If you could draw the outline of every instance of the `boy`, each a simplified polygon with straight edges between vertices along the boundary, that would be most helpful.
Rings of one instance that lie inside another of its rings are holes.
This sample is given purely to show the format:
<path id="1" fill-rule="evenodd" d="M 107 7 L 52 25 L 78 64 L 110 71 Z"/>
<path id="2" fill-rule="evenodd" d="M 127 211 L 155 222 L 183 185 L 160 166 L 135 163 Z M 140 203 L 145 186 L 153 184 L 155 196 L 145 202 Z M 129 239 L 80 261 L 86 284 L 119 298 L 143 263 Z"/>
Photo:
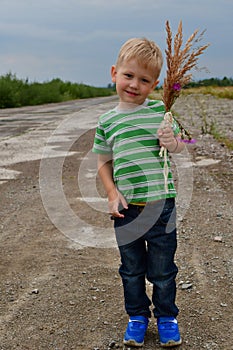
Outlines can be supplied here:
<path id="1" fill-rule="evenodd" d="M 98 153 L 98 172 L 107 194 L 108 198 L 109 211 L 113 220 L 116 236 L 121 258 L 121 265 L 119 271 L 123 283 L 126 312 L 129 316 L 129 320 L 123 341 L 125 345 L 139 347 L 143 345 L 146 332 L 151 315 L 150 306 L 153 302 L 154 307 L 153 312 L 156 319 L 161 346 L 166 347 L 182 344 L 177 321 L 178 309 L 175 304 L 176 290 L 175 278 L 178 270 L 174 262 L 174 257 L 176 249 L 175 200 L 176 193 L 169 164 L 168 185 L 168 192 L 164 187 L 163 159 L 159 157 L 160 146 L 164 146 L 170 152 L 182 152 L 184 145 L 179 138 L 179 128 L 175 122 L 170 126 L 161 127 L 165 111 L 163 101 L 151 101 L 147 99 L 149 94 L 153 91 L 157 84 L 163 61 L 161 50 L 154 42 L 146 39 L 133 38 L 127 41 L 121 48 L 116 64 L 111 69 L 112 82 L 116 84 L 116 88 L 119 99 L 118 106 L 100 117 L 94 141 L 93 151 Z M 149 298 L 146 292 L 146 278 L 153 284 L 152 301 Z"/>

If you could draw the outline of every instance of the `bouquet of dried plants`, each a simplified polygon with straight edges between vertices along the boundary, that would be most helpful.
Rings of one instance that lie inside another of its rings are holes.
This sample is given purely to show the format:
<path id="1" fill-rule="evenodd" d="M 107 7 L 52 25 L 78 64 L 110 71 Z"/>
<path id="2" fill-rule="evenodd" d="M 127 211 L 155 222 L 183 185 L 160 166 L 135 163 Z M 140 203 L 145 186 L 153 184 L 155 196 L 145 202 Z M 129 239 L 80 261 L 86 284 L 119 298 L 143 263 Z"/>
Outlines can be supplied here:
<path id="1" fill-rule="evenodd" d="M 177 32 L 174 38 L 174 46 L 173 43 L 172 32 L 168 21 L 166 22 L 167 42 L 167 47 L 165 51 L 166 55 L 167 67 L 166 76 L 164 80 L 163 89 L 163 96 L 162 98 L 165 105 L 166 112 L 172 111 L 170 110 L 175 101 L 179 96 L 182 88 L 190 82 L 192 78 L 192 74 L 189 72 L 193 68 L 197 68 L 197 62 L 200 56 L 209 45 L 209 44 L 202 46 L 196 46 L 201 40 L 204 34 L 204 30 L 198 37 L 198 30 L 195 30 L 193 34 L 189 37 L 185 44 L 182 50 L 183 39 L 182 26 L 182 21 L 179 23 Z M 180 127 L 181 131 L 182 139 L 188 138 L 188 140 L 191 140 L 191 136 L 189 132 L 184 128 L 178 120 L 176 120 Z"/>
<path id="2" fill-rule="evenodd" d="M 163 94 L 162 98 L 165 105 L 166 112 L 164 118 L 164 123 L 172 125 L 172 120 L 175 119 L 179 126 L 181 131 L 181 141 L 192 143 L 193 141 L 191 135 L 171 113 L 171 108 L 175 101 L 179 96 L 181 92 L 181 89 L 191 81 L 192 77 L 190 70 L 197 67 L 197 62 L 200 56 L 209 45 L 209 44 L 202 46 L 197 46 L 203 36 L 204 32 L 202 32 L 198 37 L 198 30 L 195 30 L 193 34 L 189 37 L 182 49 L 183 40 L 182 25 L 182 21 L 179 23 L 177 32 L 174 38 L 174 44 L 173 41 L 172 32 L 168 21 L 166 22 L 167 42 L 167 47 L 165 51 L 166 55 L 167 67 L 166 76 L 164 80 L 163 90 Z M 168 171 L 167 158 L 167 150 L 163 147 L 161 147 L 160 156 L 164 156 L 164 174 L 166 191 L 168 191 L 167 182 Z"/>

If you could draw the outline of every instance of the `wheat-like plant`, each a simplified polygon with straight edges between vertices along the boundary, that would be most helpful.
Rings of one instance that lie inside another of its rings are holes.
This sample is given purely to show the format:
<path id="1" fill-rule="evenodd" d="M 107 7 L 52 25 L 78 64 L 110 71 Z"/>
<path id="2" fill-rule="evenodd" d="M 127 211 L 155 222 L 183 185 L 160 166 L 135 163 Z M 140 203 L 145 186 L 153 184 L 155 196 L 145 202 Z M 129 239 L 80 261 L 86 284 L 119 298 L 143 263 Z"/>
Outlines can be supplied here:
<path id="1" fill-rule="evenodd" d="M 209 44 L 203 46 L 195 47 L 196 44 L 202 39 L 204 32 L 197 36 L 199 30 L 195 30 L 193 34 L 189 37 L 182 49 L 183 40 L 182 25 L 182 21 L 179 22 L 177 33 L 174 38 L 174 44 L 173 41 L 172 32 L 168 21 L 166 21 L 167 43 L 167 47 L 165 51 L 166 55 L 167 67 L 166 76 L 164 80 L 163 91 L 163 97 L 162 97 L 165 107 L 166 112 L 164 116 L 164 123 L 172 125 L 172 119 L 175 119 L 179 126 L 181 131 L 181 139 L 185 142 L 195 142 L 192 138 L 190 134 L 182 125 L 171 113 L 171 108 L 175 101 L 179 96 L 182 88 L 190 82 L 192 78 L 190 71 L 192 68 L 196 68 L 199 57 L 209 45 Z M 164 175 L 164 183 L 166 192 L 168 193 L 168 170 L 167 150 L 165 147 L 161 147 L 159 155 L 164 158 L 164 167 L 163 171 Z"/>
<path id="2" fill-rule="evenodd" d="M 165 105 L 166 112 L 170 111 L 172 106 L 177 98 L 179 97 L 182 88 L 190 82 L 192 78 L 192 74 L 189 72 L 193 68 L 197 68 L 197 62 L 200 56 L 209 45 L 209 44 L 202 46 L 195 46 L 203 37 L 204 31 L 198 36 L 197 35 L 199 31 L 195 30 L 193 34 L 189 37 L 182 49 L 183 40 L 182 25 L 182 21 L 179 22 L 177 33 L 174 38 L 174 45 L 173 42 L 172 32 L 168 21 L 166 21 L 167 43 L 167 47 L 165 51 L 166 55 L 167 68 L 166 75 L 163 86 L 163 101 Z M 188 131 L 184 129 L 180 122 L 176 119 L 181 129 L 181 133 L 183 138 L 186 136 L 191 140 L 191 136 Z"/>

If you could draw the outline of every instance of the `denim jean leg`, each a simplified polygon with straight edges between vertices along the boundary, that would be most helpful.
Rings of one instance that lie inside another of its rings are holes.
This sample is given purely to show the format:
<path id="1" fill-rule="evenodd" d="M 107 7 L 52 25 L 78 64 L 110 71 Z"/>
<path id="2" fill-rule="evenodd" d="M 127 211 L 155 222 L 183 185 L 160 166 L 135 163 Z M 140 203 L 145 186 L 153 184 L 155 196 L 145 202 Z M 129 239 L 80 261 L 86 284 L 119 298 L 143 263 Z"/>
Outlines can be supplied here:
<path id="1" fill-rule="evenodd" d="M 121 210 L 124 214 L 124 218 L 116 218 L 114 222 L 114 226 L 119 249 L 121 257 L 121 265 L 119 269 L 119 272 L 121 276 L 124 290 L 125 302 L 125 309 L 129 316 L 137 316 L 142 315 L 147 317 L 151 316 L 150 308 L 151 302 L 146 293 L 146 286 L 145 282 L 147 267 L 147 253 L 146 248 L 144 227 L 139 223 L 141 222 L 140 217 L 141 210 L 136 206 L 129 205 L 127 210 Z"/>
<path id="2" fill-rule="evenodd" d="M 151 313 L 149 308 L 151 304 L 151 302 L 146 293 L 146 286 L 145 279 L 147 268 L 146 247 L 144 238 L 140 238 L 124 246 L 119 247 L 121 258 L 122 263 L 119 270 L 122 280 L 124 290 L 125 304 L 125 309 L 129 316 L 142 315 L 146 317 L 150 317 Z"/>
<path id="3" fill-rule="evenodd" d="M 167 316 L 172 316 L 176 317 L 179 311 L 175 303 L 176 295 L 176 284 L 175 280 L 178 270 L 174 260 L 177 244 L 175 221 L 175 208 L 174 201 L 170 200 L 167 200 L 159 219 L 153 227 L 149 231 L 146 236 L 147 242 L 147 257 L 148 261 L 147 278 L 153 285 L 153 292 L 152 299 L 154 307 L 154 317 Z M 170 228 L 168 231 L 168 223 L 169 222 Z"/>
<path id="4" fill-rule="evenodd" d="M 123 283 L 125 298 L 125 307 L 127 312 L 130 316 L 139 315 L 150 316 L 150 308 L 151 302 L 146 293 L 145 280 L 145 276 L 153 285 L 153 292 L 152 299 L 154 306 L 154 313 L 155 317 L 164 316 L 172 316 L 176 317 L 179 311 L 175 303 L 176 293 L 176 284 L 175 280 L 178 269 L 174 262 L 174 258 L 177 246 L 176 233 L 176 226 L 175 203 L 174 197 L 147 205 L 140 215 L 135 206 L 129 206 L 129 209 L 123 211 L 125 215 L 124 219 L 115 219 L 115 227 L 116 235 L 121 257 L 122 264 L 119 270 Z"/>

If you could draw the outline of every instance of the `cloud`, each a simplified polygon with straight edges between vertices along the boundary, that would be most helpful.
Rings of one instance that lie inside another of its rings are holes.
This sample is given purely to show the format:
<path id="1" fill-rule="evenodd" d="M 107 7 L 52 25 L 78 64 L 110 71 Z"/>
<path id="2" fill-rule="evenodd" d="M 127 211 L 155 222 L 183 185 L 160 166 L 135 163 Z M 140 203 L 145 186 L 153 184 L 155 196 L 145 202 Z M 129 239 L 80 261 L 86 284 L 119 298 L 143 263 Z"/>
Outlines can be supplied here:
<path id="1" fill-rule="evenodd" d="M 232 67 L 229 57 L 232 57 L 232 47 L 231 43 L 232 23 L 231 15 L 233 8 L 232 0 L 223 0 L 213 4 L 213 0 L 197 0 L 193 2 L 185 0 L 147 0 L 145 4 L 138 0 L 120 0 L 113 2 L 106 0 L 41 0 L 37 2 L 29 0 L 2 0 L 0 16 L 0 55 L 1 59 L 0 74 L 3 74 L 10 70 L 20 76 L 35 77 L 39 80 L 49 79 L 55 76 L 63 79 L 80 81 L 96 85 L 107 85 L 110 81 L 109 68 L 115 61 L 119 48 L 127 38 L 145 36 L 157 42 L 163 51 L 165 47 L 165 20 L 169 19 L 173 32 L 176 31 L 179 20 L 183 19 L 184 41 L 197 27 L 201 30 L 207 29 L 203 42 L 210 42 L 211 46 L 200 60 L 201 66 L 210 67 L 211 75 L 231 75 Z M 198 78 L 202 77 L 198 74 Z"/>

